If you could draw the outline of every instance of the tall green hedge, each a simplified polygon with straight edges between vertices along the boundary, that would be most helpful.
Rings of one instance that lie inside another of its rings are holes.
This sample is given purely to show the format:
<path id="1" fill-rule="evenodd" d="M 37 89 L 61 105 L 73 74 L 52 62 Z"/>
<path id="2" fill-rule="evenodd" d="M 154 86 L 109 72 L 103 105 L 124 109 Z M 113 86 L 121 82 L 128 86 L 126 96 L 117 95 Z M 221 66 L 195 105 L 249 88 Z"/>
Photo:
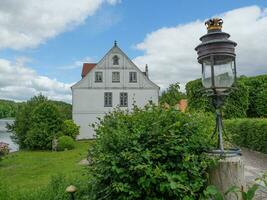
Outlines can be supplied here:
<path id="1" fill-rule="evenodd" d="M 224 105 L 222 110 L 224 118 L 235 118 L 246 117 L 246 112 L 248 108 L 248 87 L 241 81 L 237 81 L 234 86 L 235 89 L 233 89 L 229 96 L 228 95 L 225 99 Z M 201 110 L 207 112 L 213 111 L 213 108 L 211 104 L 211 98 L 207 96 L 201 82 L 201 79 L 196 79 L 198 80 L 191 81 L 186 84 L 186 89 L 188 101 L 188 104 L 189 110 Z"/>
<path id="2" fill-rule="evenodd" d="M 267 119 L 261 118 L 246 118 L 244 119 L 237 119 L 225 120 L 224 125 L 225 123 L 225 128 L 227 132 L 231 137 L 232 142 L 240 146 L 246 147 L 253 150 L 260 151 L 264 153 L 267 153 Z"/>
<path id="3" fill-rule="evenodd" d="M 263 75 L 261 75 L 253 77 L 241 77 L 240 80 L 241 81 L 248 87 L 249 91 L 249 106 L 247 112 L 247 116 L 250 117 L 267 117 L 267 74 Z"/>
<path id="4" fill-rule="evenodd" d="M 211 101 L 210 100 L 205 93 L 204 88 L 202 85 L 201 79 L 197 79 L 189 82 L 186 85 L 186 90 L 188 102 L 188 106 L 189 110 L 197 110 L 208 111 L 212 111 L 212 107 L 210 105 Z"/>

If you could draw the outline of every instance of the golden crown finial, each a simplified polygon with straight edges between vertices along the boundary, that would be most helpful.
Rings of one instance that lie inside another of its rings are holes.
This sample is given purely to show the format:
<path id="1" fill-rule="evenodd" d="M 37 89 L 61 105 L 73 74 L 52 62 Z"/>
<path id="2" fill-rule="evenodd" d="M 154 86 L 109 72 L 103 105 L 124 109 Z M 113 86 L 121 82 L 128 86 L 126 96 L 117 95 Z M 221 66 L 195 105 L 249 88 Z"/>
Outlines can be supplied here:
<path id="1" fill-rule="evenodd" d="M 222 28 L 223 20 L 220 18 L 214 18 L 207 20 L 205 23 L 205 24 L 207 28 L 207 30 L 221 30 Z"/>

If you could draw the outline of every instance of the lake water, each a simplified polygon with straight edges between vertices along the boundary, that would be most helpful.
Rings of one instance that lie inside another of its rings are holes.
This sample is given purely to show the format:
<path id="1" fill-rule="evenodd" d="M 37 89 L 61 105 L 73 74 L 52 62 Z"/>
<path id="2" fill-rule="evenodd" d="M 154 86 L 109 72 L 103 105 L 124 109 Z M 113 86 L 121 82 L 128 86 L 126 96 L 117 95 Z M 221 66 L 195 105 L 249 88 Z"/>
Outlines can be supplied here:
<path id="1" fill-rule="evenodd" d="M 4 142 L 9 144 L 10 151 L 13 152 L 18 150 L 18 145 L 13 142 L 10 137 L 10 136 L 12 133 L 6 131 L 8 130 L 5 127 L 7 122 L 8 123 L 12 124 L 14 121 L 15 120 L 5 119 L 0 119 L 0 142 Z"/>

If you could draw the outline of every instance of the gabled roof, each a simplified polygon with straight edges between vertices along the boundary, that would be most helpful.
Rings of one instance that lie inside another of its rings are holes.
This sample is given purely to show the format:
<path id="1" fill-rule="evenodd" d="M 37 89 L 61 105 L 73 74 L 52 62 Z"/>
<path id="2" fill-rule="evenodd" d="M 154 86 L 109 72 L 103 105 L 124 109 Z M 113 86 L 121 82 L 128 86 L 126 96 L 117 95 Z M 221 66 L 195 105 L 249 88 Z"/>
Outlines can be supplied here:
<path id="1" fill-rule="evenodd" d="M 148 76 L 147 72 L 142 72 L 133 62 L 118 46 L 116 42 L 115 41 L 114 45 L 104 56 L 98 63 L 85 63 L 84 62 L 81 76 L 82 74 L 82 79 L 73 85 L 71 88 L 77 87 L 86 77 L 89 73 L 91 71 L 96 67 L 97 67 L 99 63 L 100 63 L 105 59 L 108 54 L 114 50 L 119 51 L 136 69 L 138 71 L 142 74 L 147 81 L 151 83 L 151 84 L 159 89 L 160 89 L 160 87 L 150 80 Z"/>
<path id="2" fill-rule="evenodd" d="M 84 63 L 83 66 L 82 71 L 82 75 L 81 73 L 82 78 L 86 76 L 97 64 L 98 63 Z"/>

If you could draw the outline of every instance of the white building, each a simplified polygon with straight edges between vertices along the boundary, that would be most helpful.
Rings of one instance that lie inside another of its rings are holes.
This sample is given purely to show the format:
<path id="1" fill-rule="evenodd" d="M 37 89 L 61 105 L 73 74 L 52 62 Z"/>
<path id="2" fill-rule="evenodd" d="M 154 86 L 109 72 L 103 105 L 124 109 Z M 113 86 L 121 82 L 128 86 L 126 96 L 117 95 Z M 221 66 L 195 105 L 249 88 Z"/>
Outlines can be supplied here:
<path id="1" fill-rule="evenodd" d="M 82 71 L 82 79 L 70 88 L 72 88 L 72 103 L 73 109 L 72 113 L 74 122 L 80 126 L 80 133 L 77 139 L 83 139 L 94 138 L 94 130 L 90 125 L 93 123 L 98 121 L 97 118 L 102 117 L 108 112 L 118 106 L 122 108 L 131 110 L 134 104 L 139 107 L 143 107 L 150 101 L 158 105 L 159 95 L 159 87 L 148 78 L 148 71 L 146 66 L 146 72 L 142 72 L 127 56 L 117 45 L 115 41 L 114 45 L 106 55 L 97 63 L 84 63 Z"/>

